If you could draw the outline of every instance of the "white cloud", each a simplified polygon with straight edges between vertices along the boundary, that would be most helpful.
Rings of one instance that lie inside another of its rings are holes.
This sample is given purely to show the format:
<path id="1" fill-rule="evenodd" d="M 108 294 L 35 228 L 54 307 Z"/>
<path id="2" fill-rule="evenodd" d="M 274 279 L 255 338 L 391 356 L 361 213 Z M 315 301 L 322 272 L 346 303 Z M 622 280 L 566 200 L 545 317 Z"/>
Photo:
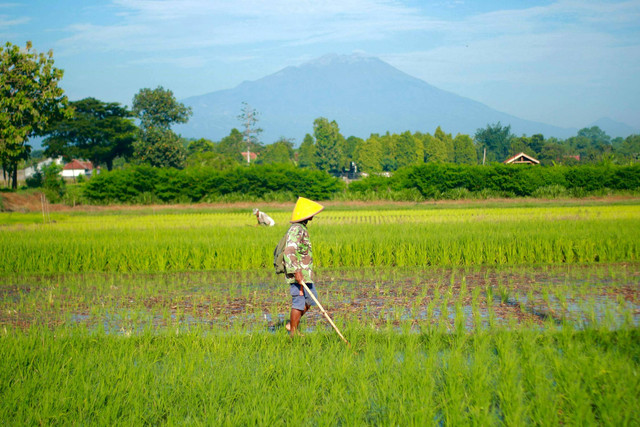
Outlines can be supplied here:
<path id="1" fill-rule="evenodd" d="M 278 0 L 266 2 L 262 0 L 220 1 L 212 2 L 203 0 L 169 1 L 118 0 L 114 2 L 122 21 L 116 25 L 77 24 L 68 28 L 73 35 L 60 41 L 61 45 L 74 51 L 85 49 L 144 51 L 158 51 L 275 42 L 294 44 L 307 44 L 331 41 L 360 40 L 375 40 L 390 34 L 439 26 L 439 22 L 422 17 L 413 9 L 391 0 Z"/>

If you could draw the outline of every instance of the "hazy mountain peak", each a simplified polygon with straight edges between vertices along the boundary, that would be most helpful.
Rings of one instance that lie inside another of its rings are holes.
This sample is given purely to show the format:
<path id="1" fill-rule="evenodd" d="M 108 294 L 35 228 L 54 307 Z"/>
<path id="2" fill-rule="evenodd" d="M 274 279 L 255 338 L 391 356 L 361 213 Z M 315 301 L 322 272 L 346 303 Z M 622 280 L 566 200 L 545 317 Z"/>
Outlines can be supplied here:
<path id="1" fill-rule="evenodd" d="M 329 54 L 295 67 L 287 67 L 275 73 L 251 82 L 245 82 L 232 89 L 219 91 L 182 100 L 194 110 L 189 123 L 175 127 L 184 137 L 207 138 L 217 141 L 228 135 L 232 128 L 241 128 L 237 118 L 244 101 L 260 113 L 261 140 L 268 145 L 283 136 L 299 143 L 306 133 L 313 133 L 313 121 L 321 116 L 337 122 L 343 135 L 367 138 L 373 133 L 401 133 L 406 131 L 428 133 L 433 133 L 438 126 L 447 133 L 474 135 L 477 129 L 499 122 L 503 125 L 511 125 L 512 132 L 517 135 L 538 133 L 562 138 L 574 135 L 576 131 L 524 120 L 492 109 L 484 104 L 437 88 L 405 73 L 378 58 L 359 53 L 347 55 Z"/>
<path id="2" fill-rule="evenodd" d="M 351 64 L 370 61 L 377 60 L 377 58 L 361 53 L 344 54 L 340 55 L 340 54 L 331 53 L 318 58 L 314 59 L 302 64 L 302 66 L 330 66 L 340 64 Z"/>

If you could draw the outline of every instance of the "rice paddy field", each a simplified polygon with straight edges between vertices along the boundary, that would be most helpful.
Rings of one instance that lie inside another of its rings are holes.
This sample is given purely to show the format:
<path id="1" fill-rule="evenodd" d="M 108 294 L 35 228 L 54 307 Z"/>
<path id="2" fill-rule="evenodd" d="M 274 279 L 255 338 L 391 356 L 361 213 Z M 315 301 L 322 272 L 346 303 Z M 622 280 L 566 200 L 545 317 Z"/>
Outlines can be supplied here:
<path id="1" fill-rule="evenodd" d="M 254 227 L 255 218 L 246 207 L 155 208 L 41 213 L 0 213 L 0 421 L 8 425 L 67 424 L 100 425 L 190 424 L 199 425 L 640 425 L 640 200 L 620 201 L 445 205 L 330 205 L 309 224 L 320 300 L 351 344 L 346 346 L 315 307 L 302 320 L 303 337 L 291 339 L 284 328 L 291 302 L 283 278 L 273 273 L 273 249 L 284 232 L 293 204 L 264 208 L 276 221 L 276 227 Z"/>

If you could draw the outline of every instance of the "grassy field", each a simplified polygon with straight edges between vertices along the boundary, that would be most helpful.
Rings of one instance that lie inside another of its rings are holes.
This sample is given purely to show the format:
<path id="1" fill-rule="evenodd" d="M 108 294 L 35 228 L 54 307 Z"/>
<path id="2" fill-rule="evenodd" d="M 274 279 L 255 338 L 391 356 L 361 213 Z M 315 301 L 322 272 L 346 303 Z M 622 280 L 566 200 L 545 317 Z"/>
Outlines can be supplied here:
<path id="1" fill-rule="evenodd" d="M 639 423 L 640 391 L 640 202 L 540 204 L 330 206 L 310 224 L 320 298 L 352 346 L 345 347 L 316 309 L 303 319 L 304 338 L 290 340 L 282 326 L 290 309 L 286 287 L 272 271 L 272 251 L 287 226 L 290 206 L 273 207 L 268 213 L 276 220 L 276 228 L 256 228 L 250 210 L 234 208 L 107 210 L 96 212 L 51 212 L 51 222 L 43 223 L 42 214 L 0 213 L 0 420 L 9 425 L 57 424 L 338 425 L 525 425 L 633 425 Z"/>

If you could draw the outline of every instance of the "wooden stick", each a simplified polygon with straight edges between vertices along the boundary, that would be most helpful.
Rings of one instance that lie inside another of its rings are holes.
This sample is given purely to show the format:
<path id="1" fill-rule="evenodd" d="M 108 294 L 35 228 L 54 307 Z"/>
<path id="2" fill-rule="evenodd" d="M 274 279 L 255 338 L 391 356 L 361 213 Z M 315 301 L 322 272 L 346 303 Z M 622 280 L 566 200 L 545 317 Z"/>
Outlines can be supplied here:
<path id="1" fill-rule="evenodd" d="M 302 282 L 302 284 L 305 289 L 310 296 L 320 309 L 323 314 L 338 334 L 343 341 L 348 345 L 350 346 L 350 343 L 346 340 L 332 320 L 326 311 L 322 306 L 311 290 L 309 288 L 306 283 Z"/>

